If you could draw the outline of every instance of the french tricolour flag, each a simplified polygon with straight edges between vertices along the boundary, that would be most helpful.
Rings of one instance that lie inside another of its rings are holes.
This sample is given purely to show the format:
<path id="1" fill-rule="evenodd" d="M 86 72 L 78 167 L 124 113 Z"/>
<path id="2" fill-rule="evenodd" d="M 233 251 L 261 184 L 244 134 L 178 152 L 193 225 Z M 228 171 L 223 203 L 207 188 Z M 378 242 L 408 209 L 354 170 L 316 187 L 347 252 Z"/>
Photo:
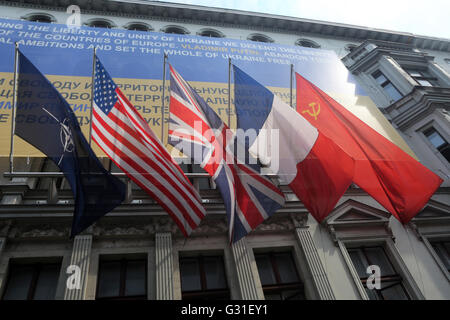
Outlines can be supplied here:
<path id="1" fill-rule="evenodd" d="M 268 165 L 279 177 L 281 181 L 289 186 L 315 218 L 320 222 L 330 213 L 352 182 L 354 166 L 354 160 L 332 141 L 313 126 L 302 116 L 267 89 L 234 65 L 235 103 L 237 118 L 237 127 L 244 130 L 255 129 L 256 135 L 246 135 L 248 140 L 246 144 L 252 154 L 258 157 L 262 163 Z"/>

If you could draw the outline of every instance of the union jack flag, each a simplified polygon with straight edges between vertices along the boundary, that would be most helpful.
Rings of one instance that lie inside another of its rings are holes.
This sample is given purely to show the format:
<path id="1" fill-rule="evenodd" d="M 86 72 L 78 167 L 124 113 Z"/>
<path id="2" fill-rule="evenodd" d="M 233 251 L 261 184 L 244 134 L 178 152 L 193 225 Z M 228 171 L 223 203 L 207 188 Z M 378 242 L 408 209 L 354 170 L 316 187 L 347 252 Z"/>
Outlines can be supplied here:
<path id="1" fill-rule="evenodd" d="M 193 229 L 198 226 L 205 213 L 200 196 L 161 142 L 151 130 L 146 122 L 116 85 L 97 57 L 95 63 L 94 100 L 92 131 L 92 138 L 108 156 L 127 176 L 144 190 L 164 208 L 175 221 L 185 236 L 189 235 Z"/>
<path id="2" fill-rule="evenodd" d="M 284 195 L 270 180 L 260 174 L 260 165 L 245 163 L 237 160 L 235 149 L 237 145 L 236 136 L 220 118 L 182 77 L 170 66 L 171 79 L 170 84 L 170 104 L 169 143 L 199 164 L 210 175 L 217 186 L 223 199 L 228 219 L 230 243 L 238 241 L 284 205 Z"/>

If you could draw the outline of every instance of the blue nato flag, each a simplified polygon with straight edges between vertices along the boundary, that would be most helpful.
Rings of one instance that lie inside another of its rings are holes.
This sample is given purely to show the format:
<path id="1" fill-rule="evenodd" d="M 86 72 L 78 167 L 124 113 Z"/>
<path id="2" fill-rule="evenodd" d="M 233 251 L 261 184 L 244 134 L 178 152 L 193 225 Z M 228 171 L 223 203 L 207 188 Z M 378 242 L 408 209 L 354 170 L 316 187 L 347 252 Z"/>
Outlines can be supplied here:
<path id="1" fill-rule="evenodd" d="M 83 134 L 73 111 L 67 102 L 39 70 L 19 50 L 18 55 L 18 77 L 16 121 L 14 133 L 38 149 L 50 158 L 63 172 L 71 187 L 75 203 L 71 234 L 71 238 L 80 233 L 104 215 L 122 203 L 125 197 L 125 184 L 117 178 L 106 171 L 90 147 Z"/>

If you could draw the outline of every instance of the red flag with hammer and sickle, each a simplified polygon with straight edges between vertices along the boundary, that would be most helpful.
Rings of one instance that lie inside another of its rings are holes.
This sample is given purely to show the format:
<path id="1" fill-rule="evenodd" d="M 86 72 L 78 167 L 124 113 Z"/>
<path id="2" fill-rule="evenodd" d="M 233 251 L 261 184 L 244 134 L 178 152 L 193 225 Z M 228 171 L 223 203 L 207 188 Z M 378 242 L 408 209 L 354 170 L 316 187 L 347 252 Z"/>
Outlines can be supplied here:
<path id="1" fill-rule="evenodd" d="M 296 73 L 297 89 L 297 111 L 303 115 L 310 123 L 331 139 L 355 160 L 355 168 L 353 182 L 364 190 L 403 223 L 407 223 L 411 219 L 421 210 L 442 182 L 442 179 L 409 155 L 396 145 L 380 134 L 305 78 Z"/>

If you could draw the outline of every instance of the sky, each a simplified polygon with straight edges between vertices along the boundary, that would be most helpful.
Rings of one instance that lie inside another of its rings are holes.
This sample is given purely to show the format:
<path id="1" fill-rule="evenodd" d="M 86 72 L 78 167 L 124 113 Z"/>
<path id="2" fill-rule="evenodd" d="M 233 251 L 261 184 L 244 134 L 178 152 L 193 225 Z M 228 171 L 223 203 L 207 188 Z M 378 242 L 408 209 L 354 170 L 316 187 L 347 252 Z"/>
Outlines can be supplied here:
<path id="1" fill-rule="evenodd" d="M 213 0 L 169 0 L 163 2 L 183 3 L 214 7 L 272 14 L 331 22 L 335 22 L 367 27 L 412 33 L 418 35 L 450 39 L 450 0 L 334 0 Z"/>

